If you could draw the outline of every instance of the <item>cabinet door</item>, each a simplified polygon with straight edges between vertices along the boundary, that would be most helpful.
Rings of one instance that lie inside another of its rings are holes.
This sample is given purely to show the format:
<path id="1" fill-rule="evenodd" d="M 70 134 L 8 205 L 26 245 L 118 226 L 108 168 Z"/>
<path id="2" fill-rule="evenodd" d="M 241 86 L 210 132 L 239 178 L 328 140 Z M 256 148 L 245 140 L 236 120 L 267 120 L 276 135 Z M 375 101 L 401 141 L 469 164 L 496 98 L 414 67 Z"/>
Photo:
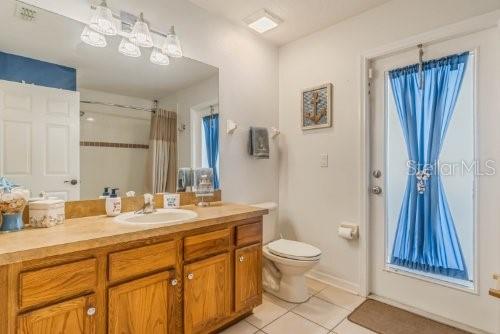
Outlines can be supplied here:
<path id="1" fill-rule="evenodd" d="M 174 279 L 174 271 L 158 273 L 157 274 L 109 288 L 108 301 L 108 333 L 113 334 L 139 334 L 174 333 L 175 327 L 174 306 L 176 281 Z"/>
<path id="2" fill-rule="evenodd" d="M 230 274 L 230 255 L 226 253 L 184 266 L 185 281 L 184 288 L 184 331 L 186 334 L 206 332 L 230 315 L 230 289 L 231 285 Z"/>
<path id="3" fill-rule="evenodd" d="M 40 309 L 18 316 L 18 323 L 17 330 L 18 334 L 64 334 L 68 333 L 81 334 L 91 334 L 95 333 L 95 316 L 96 312 L 95 305 L 95 299 L 94 295 L 91 295 L 77 298 Z"/>
<path id="4" fill-rule="evenodd" d="M 262 302 L 262 244 L 257 244 L 236 250 L 235 255 L 235 311 L 239 311 L 257 306 Z"/>

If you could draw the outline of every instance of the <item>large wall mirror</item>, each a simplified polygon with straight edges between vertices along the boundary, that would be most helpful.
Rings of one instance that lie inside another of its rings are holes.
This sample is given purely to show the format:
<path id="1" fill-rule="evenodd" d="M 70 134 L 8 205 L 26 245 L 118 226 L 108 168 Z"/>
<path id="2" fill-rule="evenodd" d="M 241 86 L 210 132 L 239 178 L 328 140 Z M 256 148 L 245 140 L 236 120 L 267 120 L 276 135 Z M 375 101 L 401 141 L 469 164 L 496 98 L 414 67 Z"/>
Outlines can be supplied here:
<path id="1" fill-rule="evenodd" d="M 29 19 L 23 11 L 30 8 L 17 0 L 2 0 L 0 6 L 0 174 L 31 191 L 31 198 L 44 193 L 67 200 L 94 199 L 102 195 L 105 187 L 119 188 L 119 195 L 177 191 L 177 169 L 184 167 L 211 167 L 218 176 L 219 155 L 218 148 L 219 105 L 217 68 L 186 57 L 163 59 L 151 59 L 151 52 L 161 52 L 162 34 L 153 34 L 154 48 L 134 48 L 124 36 L 105 36 L 105 46 L 95 47 L 82 41 L 83 23 L 35 7 L 34 19 Z M 131 28 L 120 23 L 119 31 Z M 156 64 L 169 60 L 169 65 Z"/>

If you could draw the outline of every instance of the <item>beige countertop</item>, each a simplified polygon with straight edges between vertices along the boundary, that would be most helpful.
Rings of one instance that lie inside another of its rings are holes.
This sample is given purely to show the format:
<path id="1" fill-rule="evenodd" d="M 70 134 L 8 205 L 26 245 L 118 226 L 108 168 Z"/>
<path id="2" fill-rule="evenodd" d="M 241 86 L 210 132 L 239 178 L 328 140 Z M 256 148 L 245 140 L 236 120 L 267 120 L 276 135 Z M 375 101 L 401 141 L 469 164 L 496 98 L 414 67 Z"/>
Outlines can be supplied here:
<path id="1" fill-rule="evenodd" d="M 267 210 L 245 205 L 226 203 L 216 203 L 209 207 L 199 207 L 192 205 L 182 207 L 196 212 L 199 216 L 187 223 L 168 226 L 159 224 L 155 225 L 125 224 L 115 222 L 113 217 L 99 216 L 72 219 L 66 220 L 64 224 L 49 228 L 27 229 L 17 232 L 0 234 L 0 265 L 4 265 L 19 262 L 74 252 L 152 237 L 161 236 L 173 233 L 182 232 L 197 228 L 212 226 L 238 220 L 256 217 L 266 214 Z"/>

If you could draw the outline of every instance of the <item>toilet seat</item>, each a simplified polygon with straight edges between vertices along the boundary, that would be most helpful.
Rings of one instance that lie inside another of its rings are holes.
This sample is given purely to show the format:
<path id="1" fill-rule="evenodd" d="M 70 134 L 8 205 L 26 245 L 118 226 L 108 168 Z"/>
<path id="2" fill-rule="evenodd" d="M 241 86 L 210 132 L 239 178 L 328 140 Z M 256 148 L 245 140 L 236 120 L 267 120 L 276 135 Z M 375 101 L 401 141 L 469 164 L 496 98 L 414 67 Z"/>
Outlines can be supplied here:
<path id="1" fill-rule="evenodd" d="M 267 248 L 273 255 L 285 258 L 294 260 L 307 261 L 318 261 L 321 255 L 321 251 L 317 248 L 313 246 L 306 243 L 284 239 L 279 239 L 268 244 Z"/>

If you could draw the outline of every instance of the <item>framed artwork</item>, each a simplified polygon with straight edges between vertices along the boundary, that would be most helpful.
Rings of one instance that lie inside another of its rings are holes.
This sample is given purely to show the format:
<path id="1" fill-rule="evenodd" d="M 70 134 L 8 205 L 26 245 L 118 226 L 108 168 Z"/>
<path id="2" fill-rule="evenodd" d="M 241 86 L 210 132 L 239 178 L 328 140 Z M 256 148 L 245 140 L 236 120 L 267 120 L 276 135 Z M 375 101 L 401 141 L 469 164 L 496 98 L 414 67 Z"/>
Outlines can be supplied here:
<path id="1" fill-rule="evenodd" d="M 302 105 L 301 110 L 302 114 L 301 118 L 302 122 L 301 126 L 303 130 L 317 129 L 320 128 L 331 127 L 332 123 L 332 91 L 333 87 L 331 83 L 327 84 L 304 90 L 303 89 L 301 99 Z"/>

